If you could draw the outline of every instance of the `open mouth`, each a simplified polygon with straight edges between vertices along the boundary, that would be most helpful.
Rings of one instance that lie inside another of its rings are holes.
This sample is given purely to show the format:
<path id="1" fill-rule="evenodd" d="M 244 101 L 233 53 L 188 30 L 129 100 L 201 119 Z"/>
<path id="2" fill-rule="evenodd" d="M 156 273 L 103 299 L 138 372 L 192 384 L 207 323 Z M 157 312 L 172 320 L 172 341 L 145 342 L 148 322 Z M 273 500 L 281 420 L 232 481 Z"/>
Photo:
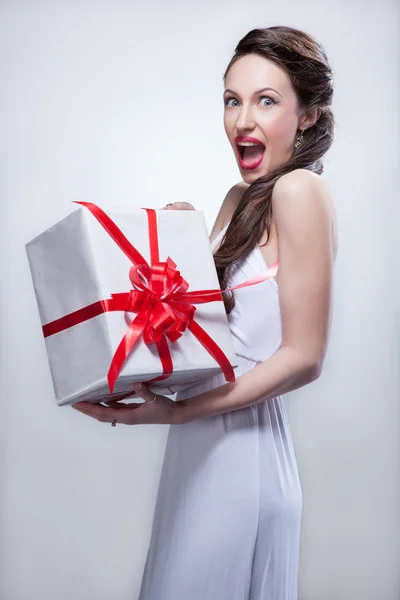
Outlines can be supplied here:
<path id="1" fill-rule="evenodd" d="M 266 150 L 266 146 L 263 144 L 258 144 L 250 146 L 245 146 L 237 144 L 238 151 L 242 161 L 244 160 L 247 161 L 252 162 L 262 156 Z"/>

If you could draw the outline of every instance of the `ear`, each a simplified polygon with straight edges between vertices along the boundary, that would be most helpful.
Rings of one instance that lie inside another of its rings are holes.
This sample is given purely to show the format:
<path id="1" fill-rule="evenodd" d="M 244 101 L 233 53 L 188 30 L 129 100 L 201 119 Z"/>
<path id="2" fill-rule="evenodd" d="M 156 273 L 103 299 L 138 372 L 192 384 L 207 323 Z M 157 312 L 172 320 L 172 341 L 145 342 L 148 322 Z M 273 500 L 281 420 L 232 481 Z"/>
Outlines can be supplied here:
<path id="1" fill-rule="evenodd" d="M 308 110 L 304 114 L 300 120 L 298 128 L 304 130 L 309 128 L 313 126 L 318 120 L 321 114 L 321 109 L 316 107 Z"/>

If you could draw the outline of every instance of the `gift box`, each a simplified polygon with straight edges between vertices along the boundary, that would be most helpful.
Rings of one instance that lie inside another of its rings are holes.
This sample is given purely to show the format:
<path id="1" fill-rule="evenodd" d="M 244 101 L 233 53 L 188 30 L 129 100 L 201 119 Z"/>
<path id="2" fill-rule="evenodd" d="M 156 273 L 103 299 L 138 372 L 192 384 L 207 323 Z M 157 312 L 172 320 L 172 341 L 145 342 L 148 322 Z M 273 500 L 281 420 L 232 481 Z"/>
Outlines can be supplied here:
<path id="1" fill-rule="evenodd" d="M 26 244 L 26 248 L 42 326 L 57 404 L 70 405 L 83 400 L 97 402 L 107 397 L 116 398 L 132 394 L 134 381 L 147 382 L 152 392 L 170 395 L 200 380 L 223 372 L 227 381 L 234 381 L 233 368 L 237 366 L 233 343 L 219 285 L 203 211 L 137 209 L 127 212 L 103 211 L 94 204 L 81 202 L 73 212 Z"/>

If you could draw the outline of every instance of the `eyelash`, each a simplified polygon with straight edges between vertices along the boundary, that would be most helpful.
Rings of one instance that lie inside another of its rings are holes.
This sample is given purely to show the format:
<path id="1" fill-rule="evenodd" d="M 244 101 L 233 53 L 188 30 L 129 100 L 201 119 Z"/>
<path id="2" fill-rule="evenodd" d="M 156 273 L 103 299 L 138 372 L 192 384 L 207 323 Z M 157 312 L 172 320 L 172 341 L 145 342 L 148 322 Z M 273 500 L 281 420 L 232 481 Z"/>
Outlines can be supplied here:
<path id="1" fill-rule="evenodd" d="M 227 105 L 228 105 L 228 102 L 233 99 L 237 101 L 237 100 L 235 97 L 231 96 L 224 99 L 224 104 Z M 272 105 L 277 104 L 277 101 L 276 101 L 272 98 L 268 96 L 261 96 L 260 99 L 262 99 L 266 98 L 272 101 Z"/>

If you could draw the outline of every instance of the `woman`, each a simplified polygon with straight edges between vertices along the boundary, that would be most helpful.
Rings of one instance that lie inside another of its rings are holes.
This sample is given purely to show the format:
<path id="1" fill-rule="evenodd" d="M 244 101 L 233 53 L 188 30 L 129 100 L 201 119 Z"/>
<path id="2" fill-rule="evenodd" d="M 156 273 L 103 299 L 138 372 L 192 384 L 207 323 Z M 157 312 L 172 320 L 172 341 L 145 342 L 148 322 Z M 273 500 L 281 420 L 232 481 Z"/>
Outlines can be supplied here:
<path id="1" fill-rule="evenodd" d="M 321 374 L 331 323 L 333 266 L 337 251 L 336 215 L 329 188 L 322 178 L 322 157 L 332 144 L 334 120 L 330 107 L 333 94 L 332 73 L 322 46 L 308 34 L 289 27 L 277 26 L 250 31 L 239 43 L 224 75 L 224 127 L 238 164 L 243 181 L 229 190 L 212 229 L 211 239 L 221 290 L 242 282 L 280 260 L 278 275 L 269 281 L 223 294 L 237 355 L 236 382 L 227 384 L 222 374 L 200 382 L 180 392 L 175 403 L 165 396 L 155 395 L 144 385 L 136 392 L 146 403 L 107 402 L 107 406 L 81 403 L 73 407 L 101 421 L 131 424 L 170 423 L 153 525 L 139 600 L 296 600 L 297 594 L 299 543 L 302 507 L 302 492 L 283 394 L 312 382 Z M 175 203 L 166 209 L 193 209 L 183 203 Z"/>

